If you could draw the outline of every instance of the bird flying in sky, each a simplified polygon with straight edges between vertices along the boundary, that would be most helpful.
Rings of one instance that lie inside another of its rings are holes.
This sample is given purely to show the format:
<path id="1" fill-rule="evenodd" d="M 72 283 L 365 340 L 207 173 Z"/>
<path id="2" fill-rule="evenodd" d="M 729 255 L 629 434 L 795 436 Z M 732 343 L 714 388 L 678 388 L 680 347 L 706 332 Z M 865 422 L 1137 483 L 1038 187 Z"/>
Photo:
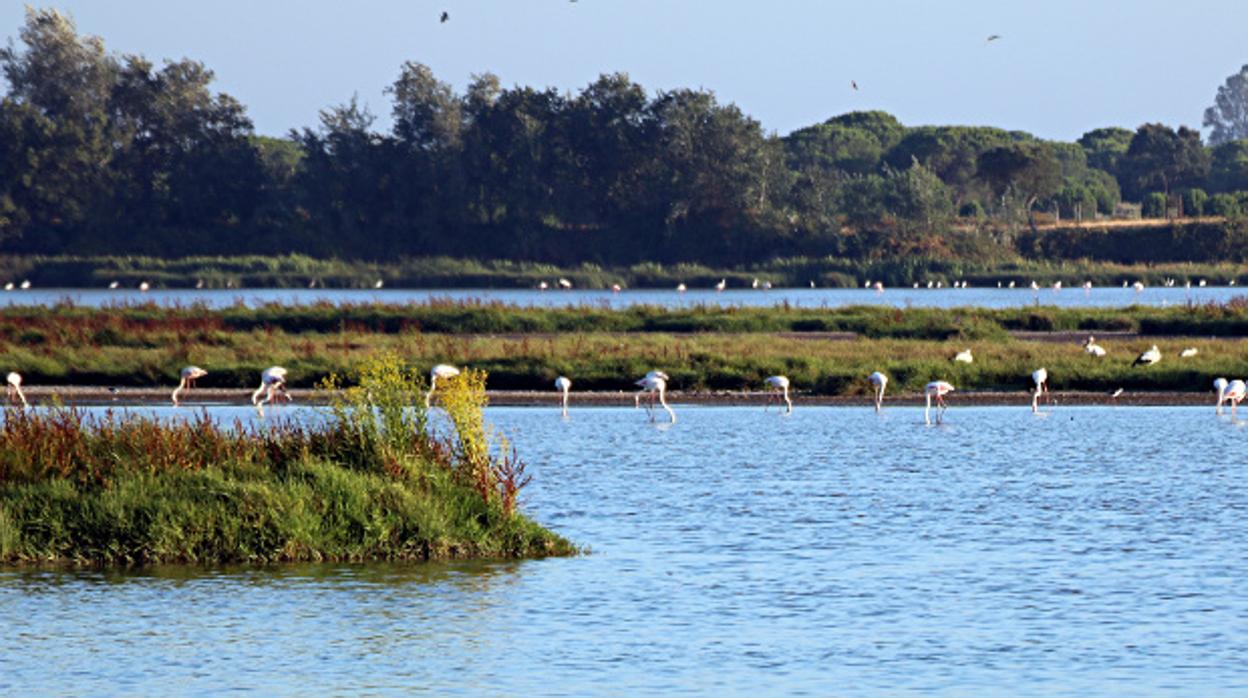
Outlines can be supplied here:
<path id="1" fill-rule="evenodd" d="M 449 13 L 445 11 L 443 11 L 440 16 L 440 22 L 443 23 L 447 22 L 449 19 Z"/>
<path id="2" fill-rule="evenodd" d="M 993 34 L 989 36 L 988 35 L 986 42 L 990 42 L 1001 39 L 1001 35 L 997 34 Z"/>

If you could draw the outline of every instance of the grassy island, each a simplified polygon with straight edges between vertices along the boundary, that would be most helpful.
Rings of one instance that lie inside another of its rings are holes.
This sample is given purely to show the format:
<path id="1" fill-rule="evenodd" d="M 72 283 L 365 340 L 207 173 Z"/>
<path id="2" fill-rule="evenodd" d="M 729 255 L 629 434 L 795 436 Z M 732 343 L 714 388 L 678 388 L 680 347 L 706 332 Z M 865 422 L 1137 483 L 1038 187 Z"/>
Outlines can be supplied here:
<path id="1" fill-rule="evenodd" d="M 438 388 L 455 431 L 443 438 L 429 431 L 418 375 L 403 369 L 393 357 L 381 357 L 363 365 L 357 387 L 337 392 L 325 421 L 313 425 L 282 421 L 260 426 L 221 426 L 205 417 L 175 423 L 118 414 L 93 419 L 69 408 L 33 413 L 10 409 L 0 429 L 0 563 L 139 564 L 545 556 L 575 554 L 575 546 L 515 511 L 517 493 L 527 483 L 523 464 L 505 443 L 493 445 L 483 419 L 485 374 L 472 370 Z"/>

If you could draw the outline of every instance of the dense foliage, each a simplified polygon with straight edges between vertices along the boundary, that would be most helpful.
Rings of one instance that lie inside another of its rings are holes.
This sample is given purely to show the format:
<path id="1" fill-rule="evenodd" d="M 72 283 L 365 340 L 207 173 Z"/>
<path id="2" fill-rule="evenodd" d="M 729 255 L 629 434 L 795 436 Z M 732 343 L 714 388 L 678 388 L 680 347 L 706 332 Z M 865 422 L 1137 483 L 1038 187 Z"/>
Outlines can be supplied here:
<path id="1" fill-rule="evenodd" d="M 518 260 L 566 265 L 694 262 L 722 266 L 783 257 L 999 259 L 1018 255 L 1018 232 L 1051 218 L 1091 219 L 1115 213 L 1122 198 L 1145 204 L 1153 216 L 1209 213 L 1238 219 L 1245 206 L 1248 160 L 1236 117 L 1238 82 L 1230 81 L 1218 97 L 1216 148 L 1204 146 L 1197 131 L 1158 124 L 1092 130 L 1075 143 L 1047 142 L 1026 133 L 987 127 L 904 125 L 882 111 L 843 114 L 782 137 L 765 133 L 758 122 L 705 90 L 678 89 L 651 94 L 622 74 L 603 75 L 574 95 L 524 86 L 506 87 L 491 73 L 476 76 L 462 96 L 419 63 L 404 63 L 389 91 L 394 126 L 386 133 L 373 128 L 374 117 L 354 101 L 323 110 L 318 125 L 294 130 L 285 138 L 258 137 L 237 100 L 211 90 L 212 72 L 196 60 L 165 61 L 160 67 L 140 56 L 110 54 L 98 38 L 80 36 L 71 20 L 54 11 L 30 10 L 18 40 L 0 53 L 7 90 L 0 105 L 0 240 L 8 253 L 193 255 L 300 253 L 357 260 L 389 260 L 399 256 Z M 1076 244 L 1074 255 L 1100 247 Z"/>

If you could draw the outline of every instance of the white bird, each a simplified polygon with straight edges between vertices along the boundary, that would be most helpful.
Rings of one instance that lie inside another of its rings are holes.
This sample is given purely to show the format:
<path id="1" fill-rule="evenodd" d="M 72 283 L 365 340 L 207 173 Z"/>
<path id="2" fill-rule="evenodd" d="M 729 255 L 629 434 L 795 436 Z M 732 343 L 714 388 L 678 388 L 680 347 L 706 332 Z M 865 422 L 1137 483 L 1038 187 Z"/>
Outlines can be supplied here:
<path id="1" fill-rule="evenodd" d="M 881 372 L 875 371 L 870 374 L 868 379 L 875 390 L 874 402 L 876 411 L 879 412 L 881 409 L 885 391 L 888 380 L 887 376 Z"/>
<path id="2" fill-rule="evenodd" d="M 1016 284 L 1014 280 L 1012 280 L 1008 282 L 1008 288 L 1012 289 L 1015 288 Z"/>
<path id="3" fill-rule="evenodd" d="M 120 286 L 118 281 L 113 281 L 108 284 L 108 288 L 111 289 L 116 289 Z"/>
<path id="4" fill-rule="evenodd" d="M 788 393 L 790 382 L 786 376 L 780 375 L 773 375 L 765 379 L 766 384 L 769 388 L 769 393 L 765 410 L 769 408 L 773 400 L 783 399 L 787 406 L 786 413 L 791 413 L 793 409 L 792 403 Z M 782 393 L 779 399 L 776 394 L 777 390 Z"/>
<path id="5" fill-rule="evenodd" d="M 1095 337 L 1091 336 L 1084 342 L 1084 349 L 1087 354 L 1097 358 L 1101 358 L 1105 356 L 1107 352 L 1103 347 L 1095 343 Z"/>
<path id="6" fill-rule="evenodd" d="M 10 291 L 14 290 L 15 286 L 14 286 L 13 282 L 7 282 L 4 287 L 5 292 L 6 291 Z"/>
<path id="7" fill-rule="evenodd" d="M 1116 399 L 1123 394 L 1124 390 L 1123 388 L 1119 388 L 1111 394 L 1111 399 Z"/>
<path id="8" fill-rule="evenodd" d="M 1189 347 L 1184 349 L 1180 353 L 1180 358 L 1189 358 L 1198 355 L 1198 349 L 1194 347 Z"/>
<path id="9" fill-rule="evenodd" d="M 380 279 L 374 283 L 373 288 L 376 289 L 382 289 L 384 285 L 384 281 Z"/>
<path id="10" fill-rule="evenodd" d="M 614 284 L 613 284 L 611 289 L 613 293 L 617 293 L 621 292 L 622 288 L 621 287 L 618 283 Z"/>
<path id="11" fill-rule="evenodd" d="M 1216 406 L 1216 414 L 1222 415 L 1222 406 L 1225 401 L 1226 394 L 1229 384 L 1226 378 L 1222 377 L 1214 378 L 1213 384 L 1216 394 L 1217 399 Z"/>
<path id="12" fill-rule="evenodd" d="M 725 290 L 726 286 L 726 279 L 722 279 L 717 283 L 715 284 L 715 288 L 716 292 L 721 292 Z"/>
<path id="13" fill-rule="evenodd" d="M 548 289 L 548 285 L 546 281 L 541 281 L 538 285 L 538 289 L 542 291 L 544 291 Z"/>
<path id="14" fill-rule="evenodd" d="M 864 283 L 864 288 L 869 290 L 872 286 L 872 281 L 868 279 Z"/>
<path id="15" fill-rule="evenodd" d="M 752 282 L 752 288 L 755 289 L 759 288 L 760 283 L 758 279 L 754 278 Z"/>
<path id="16" fill-rule="evenodd" d="M 679 283 L 676 288 L 677 293 L 682 293 L 686 292 L 687 288 L 685 284 L 683 283 Z"/>
<path id="17" fill-rule="evenodd" d="M 278 397 L 278 393 L 287 400 L 291 399 L 285 389 L 287 370 L 279 366 L 272 366 L 261 372 L 261 384 L 251 396 L 252 403 L 257 406 L 274 401 Z M 265 393 L 264 399 L 260 400 L 261 393 Z"/>
<path id="18" fill-rule="evenodd" d="M 177 388 L 172 393 L 172 402 L 175 407 L 179 405 L 178 395 L 184 390 L 188 392 L 195 385 L 195 381 L 199 378 L 207 375 L 207 371 L 194 365 L 182 368 L 180 372 L 180 382 Z"/>
<path id="19" fill-rule="evenodd" d="M 1158 345 L 1153 345 L 1150 349 L 1140 354 L 1131 366 L 1144 365 L 1149 365 L 1157 363 L 1161 360 L 1161 354 L 1157 346 Z"/>
<path id="20" fill-rule="evenodd" d="M 919 287 L 919 282 L 915 281 L 917 282 L 913 282 L 913 287 L 914 289 L 918 289 Z"/>
<path id="21" fill-rule="evenodd" d="M 657 378 L 661 379 L 666 382 L 670 380 L 670 377 L 664 371 L 653 370 L 646 373 L 642 380 Z M 640 398 L 646 391 L 644 388 L 635 394 L 635 408 L 640 408 Z M 634 384 L 641 384 L 638 382 Z"/>
<path id="22" fill-rule="evenodd" d="M 872 285 L 877 293 L 882 293 L 884 290 L 884 286 L 881 281 L 877 281 Z"/>
<path id="23" fill-rule="evenodd" d="M 933 396 L 936 398 L 937 406 L 937 423 L 943 422 L 943 414 L 947 407 L 943 397 L 956 389 L 947 381 L 932 381 L 925 386 L 925 394 L 926 404 L 924 414 L 926 424 L 931 424 L 930 415 L 930 410 Z"/>
<path id="24" fill-rule="evenodd" d="M 770 290 L 772 287 L 772 283 L 769 281 L 764 281 L 762 287 L 764 291 Z"/>
<path id="25" fill-rule="evenodd" d="M 430 406 L 431 398 L 435 391 L 438 379 L 448 380 L 460 374 L 460 370 L 453 366 L 445 364 L 437 364 L 430 370 L 430 387 L 425 400 L 427 409 Z"/>
<path id="26" fill-rule="evenodd" d="M 1037 282 L 1033 280 L 1030 284 L 1030 288 L 1034 291 L 1038 291 L 1039 290 L 1039 286 Z"/>
<path id="27" fill-rule="evenodd" d="M 925 286 L 929 289 L 933 288 L 933 284 L 934 282 L 930 280 L 928 280 Z"/>
<path id="28" fill-rule="evenodd" d="M 31 288 L 31 282 L 28 280 L 23 280 L 20 285 L 20 290 L 27 290 Z"/>
<path id="29" fill-rule="evenodd" d="M 1032 402 L 1032 412 L 1038 412 L 1038 402 L 1041 395 L 1048 393 L 1047 379 L 1048 377 L 1047 370 L 1043 367 L 1038 369 L 1031 374 L 1032 379 L 1036 386 Z"/>
<path id="30" fill-rule="evenodd" d="M 1198 283 L 1198 286 L 1202 288 L 1207 286 L 1207 280 L 1203 279 L 1200 279 Z"/>
<path id="31" fill-rule="evenodd" d="M 198 289 L 202 289 L 204 286 L 204 281 L 201 279 L 197 280 L 195 288 Z M 314 279 L 309 286 L 311 288 L 313 284 L 316 284 Z"/>
<path id="32" fill-rule="evenodd" d="M 673 424 L 676 422 L 676 416 L 674 412 L 667 404 L 665 400 L 666 378 L 662 372 L 652 372 L 634 383 L 640 387 L 642 392 L 650 393 L 650 400 L 647 409 L 652 422 L 654 418 L 653 409 L 656 394 L 659 402 L 668 413 Z"/>
<path id="33" fill-rule="evenodd" d="M 943 281 L 938 280 L 936 283 L 936 288 L 939 289 L 943 288 Z"/>
<path id="34" fill-rule="evenodd" d="M 1144 284 L 1140 281 L 1136 281 L 1132 286 L 1137 293 L 1141 292 L 1144 288 Z"/>
<path id="35" fill-rule="evenodd" d="M 1084 288 L 1085 292 L 1090 292 L 1093 286 L 1093 283 L 1089 280 L 1090 281 L 1085 281 L 1083 285 L 1083 290 Z"/>
<path id="36" fill-rule="evenodd" d="M 560 277 L 558 281 L 559 286 L 564 289 L 570 289 L 574 286 L 570 280 Z"/>
<path id="37" fill-rule="evenodd" d="M 1061 292 L 1063 284 L 1060 280 L 1053 282 L 1052 289 L 1056 292 Z"/>
<path id="38" fill-rule="evenodd" d="M 1238 404 L 1244 399 L 1246 391 L 1248 388 L 1243 380 L 1236 379 L 1231 381 L 1228 385 L 1223 399 L 1231 404 L 1231 414 L 1233 420 L 1235 417 Z"/>
<path id="39" fill-rule="evenodd" d="M 11 372 L 7 374 L 7 400 L 14 404 L 20 403 L 23 408 L 28 408 L 28 403 L 21 389 L 22 378 L 20 374 L 16 372 Z"/>
<path id="40" fill-rule="evenodd" d="M 569 393 L 572 383 L 570 379 L 564 376 L 560 376 L 555 379 L 554 383 L 555 389 L 561 392 L 562 396 L 562 415 L 566 417 L 568 413 L 568 409 Z"/>
<path id="41" fill-rule="evenodd" d="M 138 289 L 140 292 L 145 293 L 150 290 L 150 284 L 146 281 L 144 281 L 139 284 Z"/>
<path id="42" fill-rule="evenodd" d="M 973 363 L 973 357 L 972 352 L 969 348 L 956 354 L 953 360 L 956 362 Z"/>
<path id="43" fill-rule="evenodd" d="M 813 289 L 817 287 L 816 286 L 815 282 L 813 280 L 809 282 L 810 289 L 811 288 Z"/>

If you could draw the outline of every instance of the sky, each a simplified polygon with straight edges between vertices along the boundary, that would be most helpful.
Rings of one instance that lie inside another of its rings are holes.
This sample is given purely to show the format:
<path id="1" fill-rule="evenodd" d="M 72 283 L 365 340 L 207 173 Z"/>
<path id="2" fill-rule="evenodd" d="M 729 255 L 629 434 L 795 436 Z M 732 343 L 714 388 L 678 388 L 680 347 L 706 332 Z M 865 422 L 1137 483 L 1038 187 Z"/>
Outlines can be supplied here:
<path id="1" fill-rule="evenodd" d="M 624 72 L 650 92 L 688 87 L 708 89 L 780 135 L 854 110 L 883 109 L 907 124 L 989 125 L 1069 141 L 1094 128 L 1159 122 L 1197 127 L 1224 80 L 1248 62 L 1248 3 L 1238 0 L 1123 0 L 960 1 L 714 0 L 208 0 L 66 0 L 42 5 L 70 14 L 82 35 L 100 36 L 112 53 L 143 55 L 152 60 L 190 58 L 204 62 L 217 76 L 215 88 L 242 101 L 260 134 L 275 135 L 317 124 L 319 110 L 358 98 L 378 117 L 377 128 L 389 127 L 390 100 L 384 93 L 405 60 L 424 63 L 461 94 L 474 73 L 494 72 L 505 85 L 548 87 L 575 94 L 603 73 Z M 0 29 L 15 39 L 25 17 L 21 2 L 0 3 Z"/>

